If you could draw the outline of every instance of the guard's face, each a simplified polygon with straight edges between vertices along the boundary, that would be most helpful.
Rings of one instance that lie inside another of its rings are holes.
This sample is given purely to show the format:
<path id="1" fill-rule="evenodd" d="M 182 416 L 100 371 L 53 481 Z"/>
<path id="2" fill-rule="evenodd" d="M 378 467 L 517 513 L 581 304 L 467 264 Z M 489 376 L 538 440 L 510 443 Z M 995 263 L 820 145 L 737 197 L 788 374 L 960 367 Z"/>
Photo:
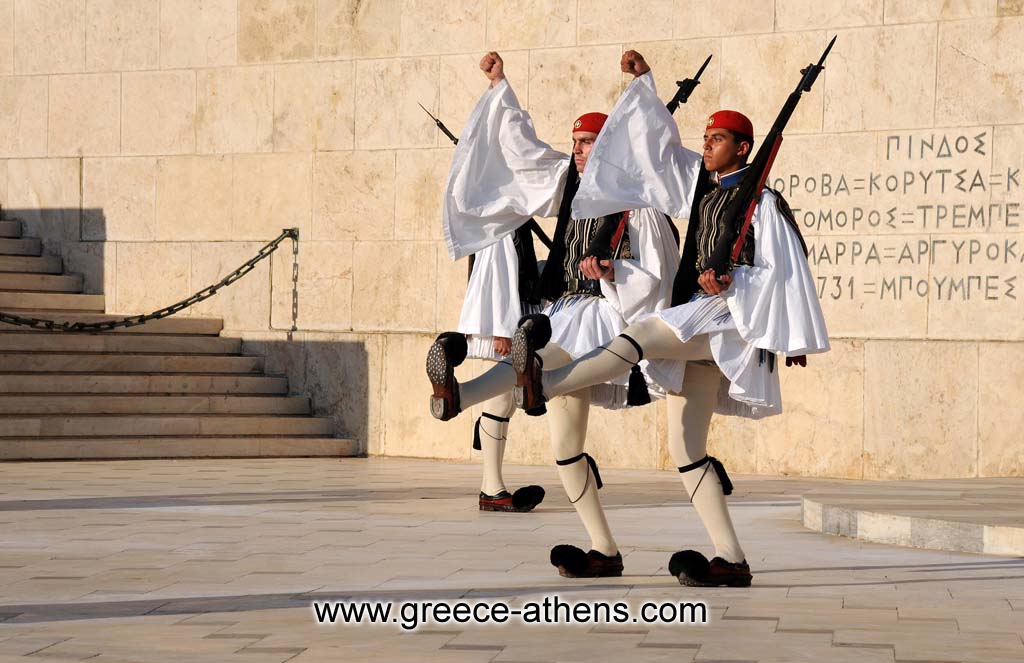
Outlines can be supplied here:
<path id="1" fill-rule="evenodd" d="M 732 133 L 725 129 L 714 128 L 707 131 L 704 136 L 703 160 L 707 170 L 721 174 L 726 174 L 739 169 L 742 165 L 750 149 L 750 144 L 746 142 L 737 143 Z"/>
<path id="2" fill-rule="evenodd" d="M 578 172 L 582 173 L 588 160 L 590 153 L 597 136 L 595 132 L 576 131 L 572 133 L 573 143 L 573 156 Z"/>

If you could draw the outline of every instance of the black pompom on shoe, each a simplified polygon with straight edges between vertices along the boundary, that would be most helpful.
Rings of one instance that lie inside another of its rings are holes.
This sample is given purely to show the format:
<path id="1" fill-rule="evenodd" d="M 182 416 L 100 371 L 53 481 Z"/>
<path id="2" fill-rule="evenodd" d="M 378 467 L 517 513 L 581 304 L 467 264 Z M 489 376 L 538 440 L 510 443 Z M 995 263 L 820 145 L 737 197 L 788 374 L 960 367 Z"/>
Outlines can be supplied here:
<path id="1" fill-rule="evenodd" d="M 675 553 L 671 556 L 668 567 L 670 574 L 680 579 L 681 585 L 683 576 L 689 578 L 704 578 L 708 576 L 710 572 L 710 565 L 709 561 L 702 553 L 692 550 L 684 550 Z"/>
<path id="2" fill-rule="evenodd" d="M 435 343 L 442 343 L 444 346 L 446 357 L 453 367 L 461 365 L 466 359 L 468 352 L 468 343 L 466 335 L 459 332 L 443 332 L 435 339 Z"/>
<path id="3" fill-rule="evenodd" d="M 587 554 L 581 549 L 575 546 L 567 544 L 560 544 L 552 548 L 550 554 L 550 560 L 552 565 L 558 568 L 560 575 L 564 577 L 581 577 L 581 574 L 585 573 L 587 566 Z"/>
<path id="4" fill-rule="evenodd" d="M 530 485 L 519 488 L 512 494 L 512 503 L 516 510 L 520 512 L 526 512 L 532 510 L 543 501 L 546 493 L 543 487 L 536 485 Z"/>
<path id="5" fill-rule="evenodd" d="M 517 324 L 517 328 L 522 326 L 528 320 L 532 322 L 531 333 L 531 341 L 534 349 L 540 349 L 545 347 L 550 341 L 552 334 L 552 329 L 550 319 L 546 314 L 529 314 L 521 317 Z"/>

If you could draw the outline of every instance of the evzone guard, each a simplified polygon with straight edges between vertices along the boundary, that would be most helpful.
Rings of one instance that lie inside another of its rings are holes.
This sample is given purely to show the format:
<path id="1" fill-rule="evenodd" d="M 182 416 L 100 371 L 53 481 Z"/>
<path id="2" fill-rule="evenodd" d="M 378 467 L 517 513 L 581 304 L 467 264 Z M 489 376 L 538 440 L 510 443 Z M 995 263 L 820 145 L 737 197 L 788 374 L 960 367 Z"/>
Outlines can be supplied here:
<path id="1" fill-rule="evenodd" d="M 550 241 L 534 220 L 530 219 L 511 233 L 469 256 L 469 279 L 457 329 L 466 339 L 467 357 L 496 362 L 508 356 L 511 349 L 511 337 L 523 315 L 542 311 L 536 290 L 539 273 L 533 242 L 534 234 L 550 248 Z M 502 470 L 510 420 L 515 411 L 510 389 L 482 403 L 481 413 L 475 424 L 472 448 L 482 452 L 483 472 L 477 507 L 482 511 L 505 512 L 530 512 L 543 501 L 545 494 L 543 487 L 535 485 L 522 486 L 510 494 L 505 485 Z M 458 147 L 459 141 L 442 122 L 421 106 L 442 132 Z M 454 167 L 450 176 L 457 175 Z"/>
<path id="2" fill-rule="evenodd" d="M 542 307 L 530 292 L 539 277 L 530 231 L 525 225 L 470 257 L 470 276 L 457 331 L 465 336 L 467 343 L 467 356 L 491 362 L 501 361 L 511 352 L 511 337 L 523 315 L 541 311 Z M 542 502 L 546 491 L 539 485 L 526 485 L 509 494 L 504 482 L 502 467 L 510 420 L 515 411 L 512 392 L 507 390 L 482 403 L 482 411 L 474 427 L 473 448 L 483 453 L 483 474 L 478 503 L 479 510 L 503 512 L 529 512 Z"/>
<path id="3" fill-rule="evenodd" d="M 557 152 L 537 138 L 529 115 L 522 109 L 503 72 L 503 62 L 496 53 L 488 53 L 480 64 L 491 84 L 472 113 L 458 143 L 446 188 L 443 215 L 445 241 L 454 259 L 493 247 L 533 216 L 557 216 L 554 243 L 540 278 L 539 294 L 552 302 L 545 310 L 552 331 L 538 350 L 549 367 L 562 365 L 611 340 L 629 324 L 668 305 L 678 259 L 678 235 L 666 215 L 645 205 L 603 216 L 572 219 L 569 214 L 581 172 L 586 172 L 590 151 L 606 120 L 604 113 L 586 113 L 572 125 L 573 157 Z M 559 396 L 537 409 L 547 409 L 555 456 L 563 485 L 584 521 L 596 516 L 601 522 L 590 525 L 592 532 L 609 532 L 596 497 L 600 482 L 594 462 L 583 450 L 590 404 L 613 409 L 650 400 L 642 375 L 635 371 L 628 381 L 624 376 Z M 468 407 L 511 393 L 517 378 L 508 361 L 499 362 L 478 378 L 459 384 L 453 370 L 462 363 L 470 349 L 465 333 L 447 332 L 439 336 L 428 352 L 427 372 L 434 389 L 430 410 L 437 419 L 449 420 Z M 613 538 L 593 539 L 594 558 L 608 574 L 622 571 L 622 561 Z M 661 369 L 669 383 L 682 381 L 682 366 L 667 361 Z M 508 276 L 500 287 L 512 293 Z M 659 370 L 653 362 L 647 370 Z"/>
<path id="4" fill-rule="evenodd" d="M 746 164 L 754 142 L 751 121 L 735 111 L 720 111 L 708 117 L 702 157 L 683 148 L 675 125 L 658 99 L 650 70 L 640 55 L 631 51 L 623 55 L 624 69 L 636 75 L 613 110 L 574 201 L 573 215 L 585 216 L 636 205 L 650 205 L 676 216 L 690 216 L 682 260 L 673 291 L 673 306 L 639 319 L 611 342 L 561 367 L 547 365 L 542 350 L 547 333 L 543 318 L 526 318 L 513 337 L 513 365 L 517 373 L 516 401 L 519 406 L 533 410 L 548 400 L 620 376 L 639 360 L 675 360 L 686 367 L 681 389 L 668 384 L 669 449 L 685 488 L 716 548 L 711 560 L 693 549 L 676 552 L 669 561 L 669 571 L 683 584 L 694 586 L 749 586 L 752 576 L 724 500 L 733 488 L 720 461 L 707 455 L 707 435 L 713 412 L 755 418 L 781 413 L 781 394 L 775 356 L 784 355 L 787 365 L 806 365 L 805 355 L 829 350 L 826 329 L 806 257 L 806 247 L 788 207 L 779 194 L 763 187 L 784 128 L 802 92 L 809 91 L 828 51 L 818 64 L 809 66 L 752 163 Z M 593 563 L 593 554 L 564 544 L 552 550 L 552 562 L 569 577 L 603 575 L 602 567 Z M 694 192 L 701 161 L 714 180 L 708 192 Z M 588 528 L 605 521 L 595 516 L 583 521 Z"/>

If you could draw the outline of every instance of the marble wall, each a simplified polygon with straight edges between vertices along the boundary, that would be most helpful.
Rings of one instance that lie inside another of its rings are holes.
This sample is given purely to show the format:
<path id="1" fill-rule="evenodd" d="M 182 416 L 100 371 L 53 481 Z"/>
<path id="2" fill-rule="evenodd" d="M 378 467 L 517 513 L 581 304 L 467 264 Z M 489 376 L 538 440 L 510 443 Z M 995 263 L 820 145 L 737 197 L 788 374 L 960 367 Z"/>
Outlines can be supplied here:
<path id="1" fill-rule="evenodd" d="M 421 363 L 433 335 L 456 324 L 465 282 L 465 264 L 449 261 L 440 235 L 440 195 L 453 148 L 417 105 L 422 103 L 457 133 L 487 83 L 475 65 L 484 50 L 501 50 L 509 78 L 543 138 L 565 149 L 572 119 L 582 111 L 610 109 L 626 81 L 617 69 L 622 50 L 635 47 L 651 61 L 665 97 L 710 54 L 715 56 L 691 102 L 676 115 L 684 140 L 695 145 L 707 114 L 723 106 L 743 110 L 764 132 L 806 65 L 838 34 L 827 68 L 793 117 L 771 182 L 791 202 L 812 251 L 811 260 L 835 348 L 803 369 L 783 369 L 786 414 L 762 423 L 716 418 L 711 445 L 736 471 L 877 479 L 1024 475 L 1019 398 L 1024 388 L 1024 100 L 1024 3 L 1014 0 L 769 0 L 726 4 L 705 0 L 202 0 L 0 0 L 0 206 L 25 218 L 29 230 L 106 296 L 111 313 L 157 309 L 219 279 L 285 227 L 300 228 L 298 333 L 286 334 L 292 323 L 292 257 L 287 250 L 190 314 L 217 317 L 306 393 L 370 454 L 470 459 L 471 417 L 442 425 L 429 417 Z M 592 451 L 606 467 L 672 467 L 665 448 L 665 409 L 658 405 L 623 413 L 596 412 L 591 425 Z M 551 458 L 545 421 L 519 416 L 513 422 L 508 460 L 547 464 Z"/>

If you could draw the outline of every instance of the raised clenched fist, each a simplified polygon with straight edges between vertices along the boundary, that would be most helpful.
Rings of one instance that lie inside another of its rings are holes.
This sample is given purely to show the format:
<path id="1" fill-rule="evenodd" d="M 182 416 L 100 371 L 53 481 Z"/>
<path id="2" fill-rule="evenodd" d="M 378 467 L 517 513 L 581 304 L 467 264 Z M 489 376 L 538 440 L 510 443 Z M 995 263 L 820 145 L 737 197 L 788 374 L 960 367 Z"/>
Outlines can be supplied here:
<path id="1" fill-rule="evenodd" d="M 491 82 L 491 86 L 493 87 L 504 78 L 503 65 L 503 60 L 497 52 L 489 52 L 483 56 L 480 62 L 480 68 Z"/>
<path id="2" fill-rule="evenodd" d="M 646 62 L 643 56 L 639 53 L 633 50 L 629 50 L 623 53 L 621 60 L 621 70 L 625 73 L 629 73 L 638 77 L 650 71 L 650 67 Z"/>

